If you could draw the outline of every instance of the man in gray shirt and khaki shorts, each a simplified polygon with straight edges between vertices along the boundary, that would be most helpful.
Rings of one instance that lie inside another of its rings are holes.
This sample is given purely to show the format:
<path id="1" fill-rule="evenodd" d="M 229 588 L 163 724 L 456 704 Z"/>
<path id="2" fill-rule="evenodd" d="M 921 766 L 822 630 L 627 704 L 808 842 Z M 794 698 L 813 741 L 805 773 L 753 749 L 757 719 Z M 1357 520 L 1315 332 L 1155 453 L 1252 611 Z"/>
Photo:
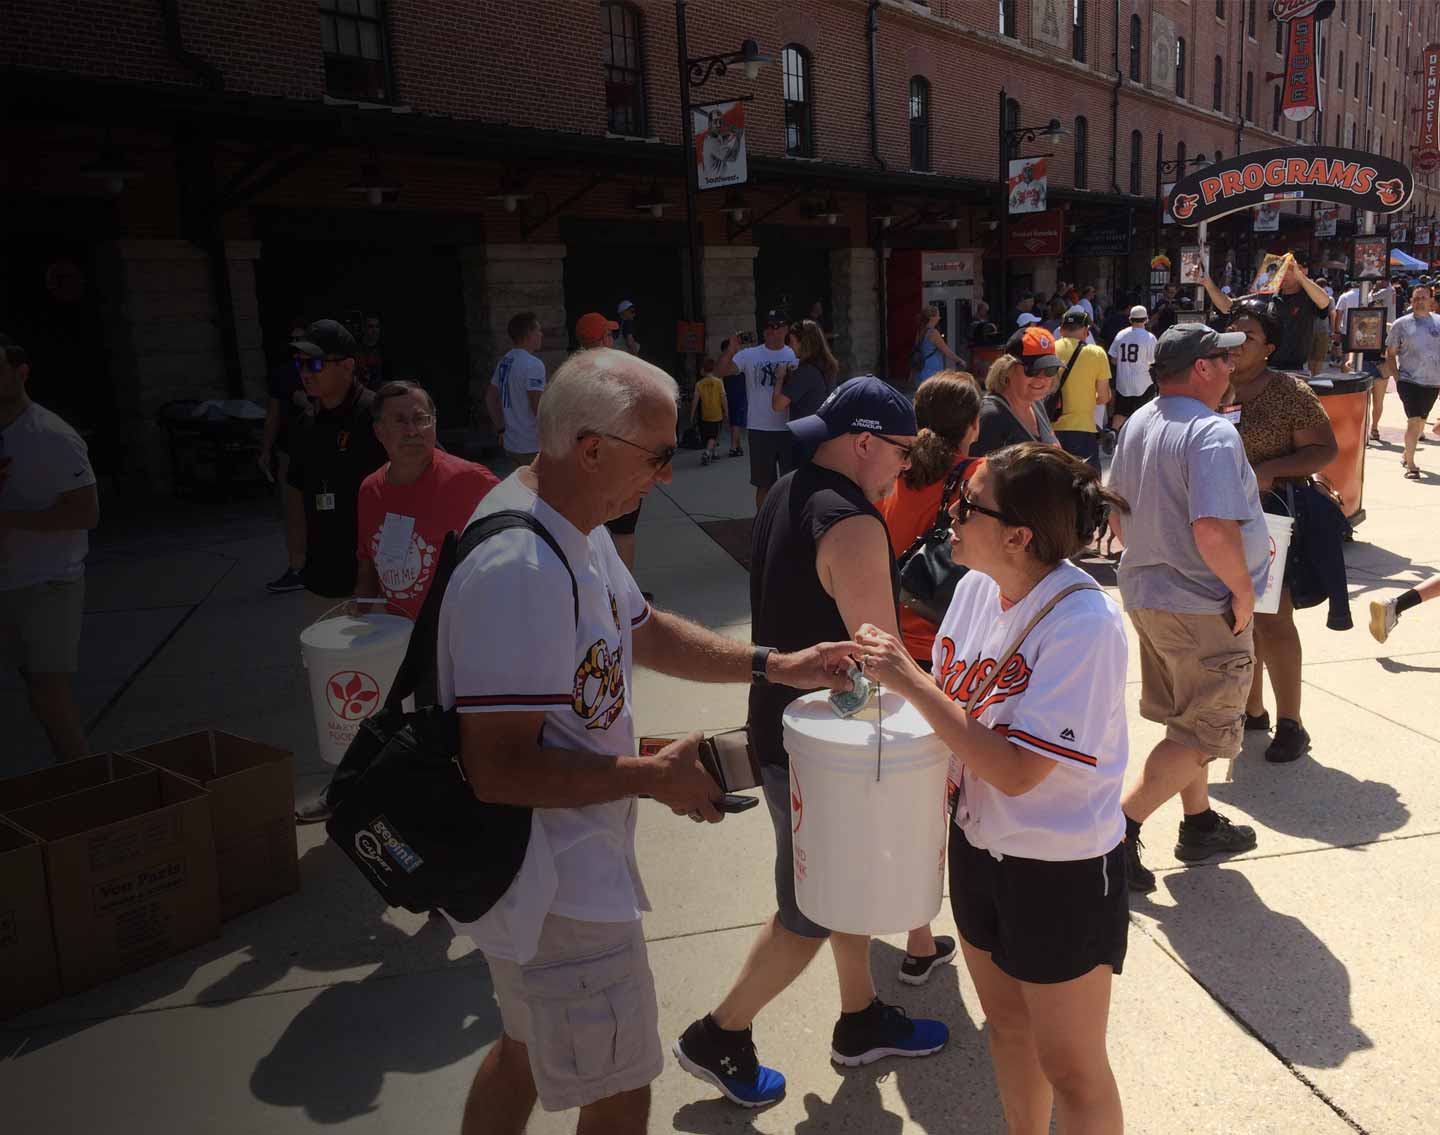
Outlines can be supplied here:
<path id="1" fill-rule="evenodd" d="M 1221 334 L 1202 324 L 1176 324 L 1160 338 L 1152 370 L 1160 396 L 1137 411 L 1121 432 L 1110 474 L 1110 486 L 1132 503 L 1121 532 L 1119 517 L 1112 514 L 1111 527 L 1126 545 L 1118 570 L 1120 594 L 1141 642 L 1142 716 L 1166 725 L 1166 737 L 1151 751 L 1140 778 L 1121 800 L 1127 823 L 1127 871 L 1132 890 L 1153 891 L 1156 882 L 1139 857 L 1141 824 L 1170 797 L 1180 794 L 1184 813 L 1175 855 L 1186 862 L 1255 848 L 1254 829 L 1233 823 L 1209 808 L 1208 762 L 1235 756 L 1242 746 L 1244 705 L 1254 669 L 1252 626 L 1256 596 L 1263 591 L 1269 568 L 1269 539 L 1255 479 L 1234 423 L 1218 410 L 1234 369 L 1228 352 L 1245 341 L 1240 333 Z"/>

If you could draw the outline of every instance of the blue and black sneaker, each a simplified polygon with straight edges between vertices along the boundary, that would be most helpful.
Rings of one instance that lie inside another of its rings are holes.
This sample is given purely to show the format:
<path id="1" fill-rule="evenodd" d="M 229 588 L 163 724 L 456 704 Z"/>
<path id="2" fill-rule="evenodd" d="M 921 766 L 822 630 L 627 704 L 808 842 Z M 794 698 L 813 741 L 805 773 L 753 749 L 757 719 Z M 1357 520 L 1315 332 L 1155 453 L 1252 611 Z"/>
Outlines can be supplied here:
<path id="1" fill-rule="evenodd" d="M 936 1053 L 948 1042 L 949 1028 L 942 1022 L 926 1019 L 910 1019 L 903 1009 L 883 1003 L 877 998 L 864 1010 L 854 1013 L 842 1013 L 833 1030 L 831 1060 L 838 1064 L 854 1067 L 869 1064 L 887 1056 L 920 1057 Z"/>
<path id="2" fill-rule="evenodd" d="M 708 1015 L 691 1024 L 672 1047 L 680 1066 L 696 1077 L 716 1087 L 732 1102 L 748 1108 L 759 1108 L 780 1100 L 785 1092 L 785 1078 L 780 1072 L 759 1064 L 750 1029 L 738 1030 L 722 1030 Z"/>

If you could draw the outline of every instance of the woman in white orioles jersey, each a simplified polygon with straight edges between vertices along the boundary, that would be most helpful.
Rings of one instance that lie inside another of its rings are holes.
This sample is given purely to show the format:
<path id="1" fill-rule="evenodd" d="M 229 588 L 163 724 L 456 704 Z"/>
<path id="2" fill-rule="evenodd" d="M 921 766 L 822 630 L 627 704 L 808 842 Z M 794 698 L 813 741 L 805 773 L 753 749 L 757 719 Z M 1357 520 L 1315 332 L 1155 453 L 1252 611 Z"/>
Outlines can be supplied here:
<path id="1" fill-rule="evenodd" d="M 966 960 L 989 1026 L 992 1057 L 1010 1133 L 1048 1131 L 1053 1107 L 1060 1129 L 1118 1133 L 1123 1127 L 1122 1109 L 1105 1044 L 1112 976 L 1121 972 L 1126 950 L 1128 906 L 1120 797 L 1128 749 L 1124 700 L 1127 648 L 1120 608 L 1067 558 L 1084 548 L 1110 506 L 1128 511 L 1127 503 L 1102 486 L 1092 467 L 1052 446 L 1026 442 L 991 454 L 973 473 L 952 510 L 951 557 L 972 569 L 960 582 L 936 639 L 932 676 L 921 671 L 898 640 L 868 624 L 857 633 L 868 673 L 915 704 L 953 753 L 950 790 L 954 819 L 949 851 L 951 904 Z"/>

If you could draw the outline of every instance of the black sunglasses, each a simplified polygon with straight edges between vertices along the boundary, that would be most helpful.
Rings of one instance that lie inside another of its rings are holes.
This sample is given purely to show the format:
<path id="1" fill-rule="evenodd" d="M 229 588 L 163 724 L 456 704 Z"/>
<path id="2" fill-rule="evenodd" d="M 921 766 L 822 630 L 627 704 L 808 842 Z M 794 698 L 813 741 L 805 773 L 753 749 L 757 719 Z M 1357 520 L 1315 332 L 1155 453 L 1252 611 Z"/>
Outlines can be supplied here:
<path id="1" fill-rule="evenodd" d="M 981 513 L 1009 526 L 1018 526 L 1015 522 L 1000 512 L 978 504 L 973 501 L 963 489 L 957 495 L 956 501 L 952 508 L 955 522 L 962 525 L 967 522 L 971 513 Z"/>
<path id="2" fill-rule="evenodd" d="M 879 433 L 875 433 L 871 435 L 900 451 L 907 460 L 911 458 L 914 446 L 897 442 Z"/>
<path id="3" fill-rule="evenodd" d="M 669 446 L 657 451 L 652 450 L 619 436 L 608 433 L 598 432 L 591 435 L 620 442 L 645 454 L 656 473 L 664 470 L 672 461 L 678 450 L 676 446 Z M 581 433 L 581 438 L 587 435 Z"/>

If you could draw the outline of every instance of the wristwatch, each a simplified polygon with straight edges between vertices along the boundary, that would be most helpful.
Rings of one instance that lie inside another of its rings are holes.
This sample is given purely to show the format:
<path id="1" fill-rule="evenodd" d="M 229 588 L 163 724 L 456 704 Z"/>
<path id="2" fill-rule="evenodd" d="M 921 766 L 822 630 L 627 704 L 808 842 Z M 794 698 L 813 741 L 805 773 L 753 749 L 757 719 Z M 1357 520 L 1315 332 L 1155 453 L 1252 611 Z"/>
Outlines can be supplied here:
<path id="1" fill-rule="evenodd" d="M 769 684 L 766 672 L 768 657 L 775 652 L 775 648 L 764 646 L 756 646 L 752 655 L 752 684 Z"/>

